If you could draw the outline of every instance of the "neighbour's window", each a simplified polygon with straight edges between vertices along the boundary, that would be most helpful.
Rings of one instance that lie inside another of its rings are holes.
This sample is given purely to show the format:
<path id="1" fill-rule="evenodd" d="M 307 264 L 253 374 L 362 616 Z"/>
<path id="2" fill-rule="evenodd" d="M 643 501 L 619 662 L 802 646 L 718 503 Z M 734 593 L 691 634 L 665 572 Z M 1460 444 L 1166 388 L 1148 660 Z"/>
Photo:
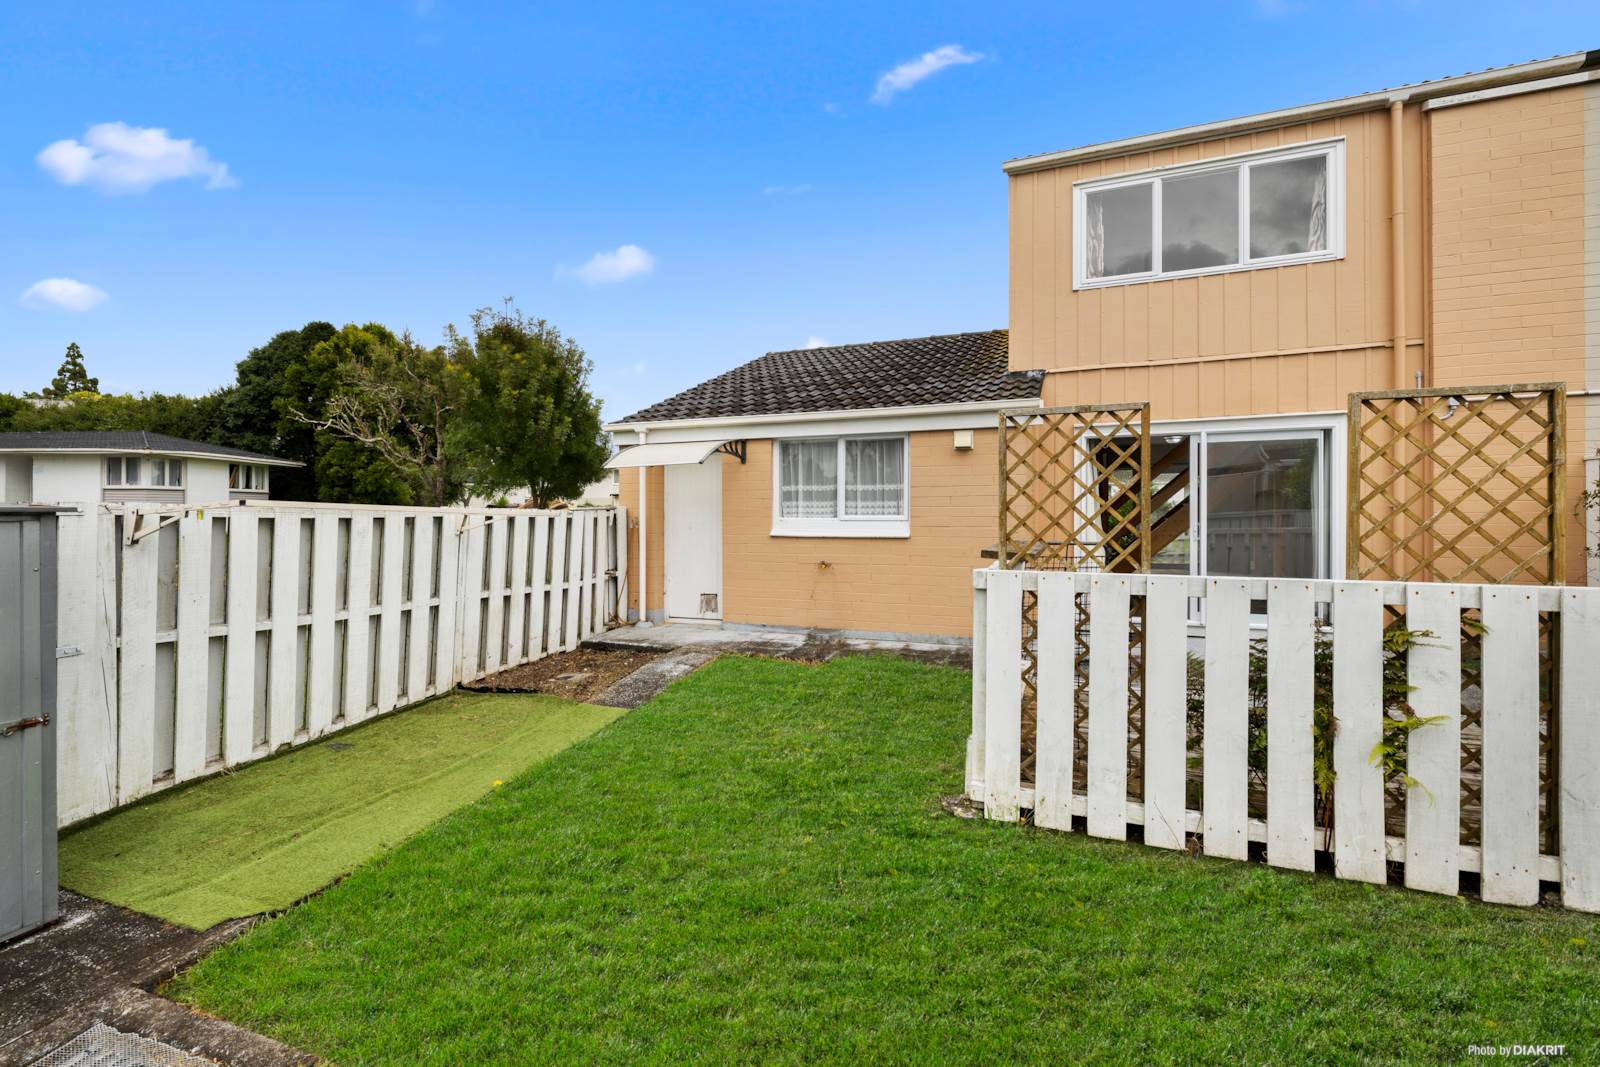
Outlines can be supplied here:
<path id="1" fill-rule="evenodd" d="M 902 524 L 907 515 L 907 471 L 905 436 L 790 440 L 778 442 L 777 485 L 777 519 L 780 526 L 789 523 L 798 528 L 820 520 L 868 534 L 870 520 L 892 520 Z"/>
<path id="2" fill-rule="evenodd" d="M 267 470 L 266 466 L 232 463 L 229 466 L 229 488 L 234 490 L 263 491 L 267 490 Z"/>
<path id="3" fill-rule="evenodd" d="M 106 486 L 118 486 L 122 485 L 135 486 L 144 484 L 141 480 L 141 460 L 137 457 L 107 457 L 105 482 Z"/>
<path id="4" fill-rule="evenodd" d="M 106 486 L 117 486 L 122 484 L 122 457 L 108 457 L 106 461 Z"/>
<path id="5" fill-rule="evenodd" d="M 1077 187 L 1074 228 L 1076 236 L 1076 285 L 1088 287 L 1334 258 L 1343 253 L 1343 143 L 1334 142 L 1164 170 L 1157 173 L 1083 183 Z"/>

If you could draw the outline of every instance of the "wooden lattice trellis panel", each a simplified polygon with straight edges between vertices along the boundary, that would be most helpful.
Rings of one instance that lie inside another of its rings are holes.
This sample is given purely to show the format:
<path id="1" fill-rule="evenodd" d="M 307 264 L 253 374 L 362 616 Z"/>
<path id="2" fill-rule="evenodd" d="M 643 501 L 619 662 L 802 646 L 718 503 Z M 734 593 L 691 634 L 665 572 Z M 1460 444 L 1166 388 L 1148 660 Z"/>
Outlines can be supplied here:
<path id="1" fill-rule="evenodd" d="M 1563 577 L 1566 515 L 1564 482 L 1566 395 L 1562 382 L 1356 393 L 1349 398 L 1349 510 L 1347 536 L 1347 576 L 1356 579 L 1559 583 Z M 1461 841 L 1475 845 L 1481 828 L 1481 696 L 1475 658 L 1477 637 L 1463 637 Z M 1547 849 L 1555 842 L 1558 717 L 1553 680 L 1558 650 L 1550 617 L 1542 615 L 1540 700 L 1541 840 Z"/>
<path id="2" fill-rule="evenodd" d="M 1002 568 L 1147 571 L 1151 555 L 1149 413 L 1148 404 L 1012 410 L 1000 414 L 999 560 Z"/>
<path id="3" fill-rule="evenodd" d="M 998 556 L 1002 568 L 1120 571 L 1148 571 L 1152 553 L 1151 465 L 1148 404 L 1015 410 L 1000 415 L 1000 520 Z M 1036 596 L 1030 593 L 1023 597 L 1022 781 L 1032 783 L 1036 745 L 1036 679 L 1038 666 Z M 1131 799 L 1139 799 L 1142 782 L 1142 620 L 1136 616 L 1130 622 L 1134 661 L 1130 674 L 1129 786 Z M 1086 775 L 1087 597 L 1079 597 L 1074 669 L 1076 674 L 1077 775 Z"/>
<path id="4" fill-rule="evenodd" d="M 1564 546 L 1565 386 L 1559 383 L 1356 393 L 1349 400 L 1349 508 L 1347 538 L 1347 576 L 1352 579 L 1428 580 L 1497 583 L 1515 581 L 1549 583 L 1561 580 Z"/>

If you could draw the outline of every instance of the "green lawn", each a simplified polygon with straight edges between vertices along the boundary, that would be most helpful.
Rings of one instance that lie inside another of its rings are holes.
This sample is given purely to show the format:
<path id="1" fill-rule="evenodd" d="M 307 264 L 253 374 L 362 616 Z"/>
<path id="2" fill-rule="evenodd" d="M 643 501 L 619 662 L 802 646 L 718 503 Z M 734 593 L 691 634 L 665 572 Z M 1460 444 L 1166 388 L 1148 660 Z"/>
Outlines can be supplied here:
<path id="1" fill-rule="evenodd" d="M 440 823 L 323 894 L 217 952 L 170 987 L 179 998 L 343 1063 L 624 1062 L 691 1058 L 724 1061 L 877 1063 L 1430 1061 L 1463 1058 L 1468 1043 L 1564 1042 L 1583 1060 L 1600 1046 L 1600 922 L 1558 910 L 1504 908 L 945 816 L 936 795 L 959 790 L 969 679 L 960 672 L 880 659 L 848 659 L 819 667 L 725 658 L 673 686 L 663 696 Z"/>
<path id="2" fill-rule="evenodd" d="M 69 833 L 60 841 L 60 882 L 76 891 L 201 930 L 225 919 L 287 907 L 491 789 L 615 719 L 622 712 L 538 695 L 492 696 L 457 692 L 345 731 L 279 757 L 181 787 Z"/>

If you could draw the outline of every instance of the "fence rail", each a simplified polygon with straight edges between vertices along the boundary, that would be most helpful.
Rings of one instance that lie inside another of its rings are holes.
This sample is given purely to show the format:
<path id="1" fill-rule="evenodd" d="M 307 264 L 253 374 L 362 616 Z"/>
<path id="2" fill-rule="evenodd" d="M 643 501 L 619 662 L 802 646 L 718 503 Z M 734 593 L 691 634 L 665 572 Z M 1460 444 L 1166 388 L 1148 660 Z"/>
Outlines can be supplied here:
<path id="1" fill-rule="evenodd" d="M 1207 855 L 1246 859 L 1251 843 L 1263 843 L 1268 864 L 1310 871 L 1319 851 L 1330 853 L 1337 877 L 1382 883 L 1390 861 L 1403 863 L 1407 887 L 1455 895 L 1463 872 L 1477 873 L 1484 900 L 1526 905 L 1538 902 L 1541 881 L 1558 883 L 1567 907 L 1600 912 L 1600 588 L 1322 581 L 997 570 L 975 571 L 973 729 L 967 760 L 967 789 L 993 819 L 1014 821 L 1028 808 L 1036 825 L 1067 830 L 1081 817 L 1092 836 L 1122 839 L 1138 825 L 1148 846 L 1182 848 L 1197 833 Z M 1384 771 L 1370 756 L 1385 736 L 1385 617 L 1399 612 L 1407 630 L 1428 632 L 1404 651 L 1405 701 L 1417 716 L 1437 720 L 1408 732 L 1404 772 L 1416 782 L 1388 801 Z M 1481 618 L 1481 844 L 1464 845 L 1461 831 L 1463 611 Z M 1318 618 L 1331 619 L 1331 731 L 1332 802 L 1319 812 L 1315 778 Z M 1559 746 L 1540 756 L 1540 613 L 1555 613 L 1559 626 Z M 1143 782 L 1129 797 L 1130 616 L 1143 617 Z M 1265 759 L 1252 764 L 1252 686 L 1252 644 L 1265 637 Z M 1033 783 L 1021 774 L 1024 659 L 1038 662 Z M 1087 684 L 1087 787 L 1074 789 L 1073 714 L 1076 686 Z M 1073 670 L 1077 595 L 1089 598 L 1087 683 Z M 1551 810 L 1540 811 L 1541 758 L 1556 760 L 1559 785 Z M 1036 648 L 1024 649 L 1024 592 L 1037 596 Z M 1556 821 L 1555 852 L 1541 851 L 1541 819 Z M 1203 634 L 1190 624 L 1191 602 L 1203 603 Z M 1202 694 L 1191 693 L 1191 673 L 1203 673 Z M 1251 607 L 1265 601 L 1265 626 Z"/>
<path id="2" fill-rule="evenodd" d="M 253 761 L 506 668 L 570 648 L 613 623 L 626 567 L 626 515 L 622 508 L 539 511 L 473 508 L 427 509 L 252 502 L 200 507 L 93 506 L 60 519 L 58 684 L 61 710 L 58 754 L 60 822 L 69 824 L 207 773 Z"/>

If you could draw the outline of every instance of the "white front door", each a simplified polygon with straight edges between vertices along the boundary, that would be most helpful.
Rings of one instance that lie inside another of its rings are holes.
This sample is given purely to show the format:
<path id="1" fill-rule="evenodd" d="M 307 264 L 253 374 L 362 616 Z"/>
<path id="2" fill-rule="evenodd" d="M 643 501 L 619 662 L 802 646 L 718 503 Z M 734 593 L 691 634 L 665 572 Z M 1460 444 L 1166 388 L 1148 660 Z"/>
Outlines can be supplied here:
<path id="1" fill-rule="evenodd" d="M 722 619 L 722 459 L 715 454 L 700 464 L 678 464 L 664 467 L 665 609 L 668 618 L 695 619 Z"/>

